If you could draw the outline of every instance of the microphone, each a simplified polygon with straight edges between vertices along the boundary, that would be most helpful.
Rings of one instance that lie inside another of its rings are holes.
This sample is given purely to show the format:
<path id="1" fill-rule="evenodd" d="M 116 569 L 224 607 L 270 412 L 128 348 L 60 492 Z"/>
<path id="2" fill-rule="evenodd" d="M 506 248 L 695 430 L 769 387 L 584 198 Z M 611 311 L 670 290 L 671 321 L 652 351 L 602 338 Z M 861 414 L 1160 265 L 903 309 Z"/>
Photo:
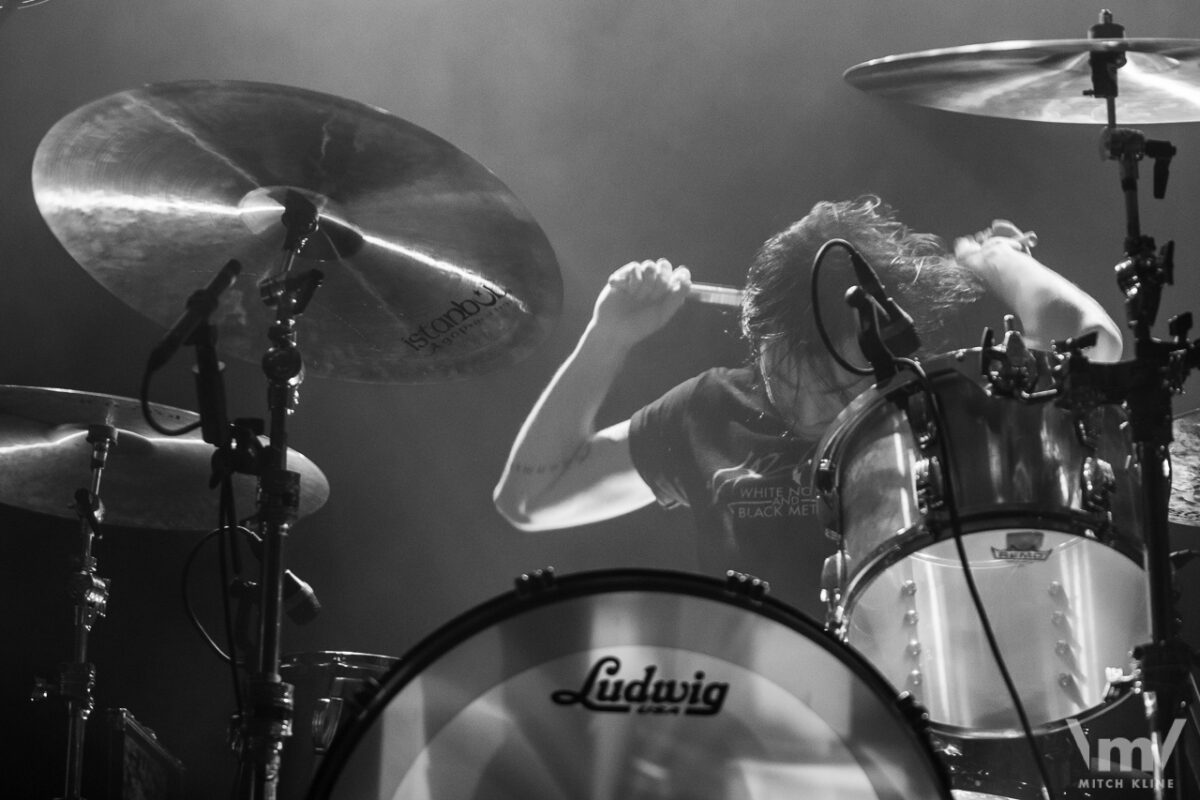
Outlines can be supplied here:
<path id="1" fill-rule="evenodd" d="M 724 285 L 693 282 L 690 287 L 687 298 L 688 300 L 704 304 L 731 307 L 740 307 L 744 297 L 744 291 L 738 288 Z"/>
<path id="2" fill-rule="evenodd" d="M 878 323 L 878 313 L 881 309 L 877 301 L 860 286 L 852 286 L 845 294 L 844 301 L 856 311 L 859 324 L 857 339 L 861 352 L 871 365 L 877 385 L 896 375 L 893 354 L 883 339 L 881 327 Z"/>
<path id="3" fill-rule="evenodd" d="M 876 272 L 860 253 L 851 245 L 843 240 L 838 240 L 849 254 L 858 284 L 876 301 L 886 317 L 886 322 L 881 326 L 880 333 L 883 342 L 894 356 L 901 357 L 911 355 L 918 350 L 920 343 L 912 317 L 908 314 L 885 292 Z"/>
<path id="4" fill-rule="evenodd" d="M 306 624 L 316 617 L 321 609 L 321 605 L 312 587 L 289 569 L 283 572 L 283 590 L 285 610 L 290 618 L 298 624 Z M 247 527 L 241 527 L 248 537 L 251 550 L 260 561 L 262 557 L 262 540 L 257 533 Z"/>
<path id="5" fill-rule="evenodd" d="M 156 346 L 149 357 L 148 371 L 158 370 L 173 356 L 192 334 L 212 313 L 217 307 L 221 294 L 233 284 L 241 269 L 240 263 L 236 260 L 229 260 L 204 288 L 193 293 L 187 301 L 187 308 Z"/>

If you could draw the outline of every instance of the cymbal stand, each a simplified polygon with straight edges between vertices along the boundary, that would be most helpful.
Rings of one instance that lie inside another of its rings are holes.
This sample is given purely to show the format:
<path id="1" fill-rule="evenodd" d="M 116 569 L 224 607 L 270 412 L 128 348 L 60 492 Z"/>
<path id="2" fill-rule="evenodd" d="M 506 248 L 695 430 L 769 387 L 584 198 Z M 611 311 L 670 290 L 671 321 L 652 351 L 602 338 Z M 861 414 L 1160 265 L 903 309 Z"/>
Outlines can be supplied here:
<path id="1" fill-rule="evenodd" d="M 292 730 L 293 686 L 282 681 L 280 670 L 281 653 L 280 638 L 283 608 L 284 541 L 299 514 L 300 474 L 287 469 L 287 419 L 298 404 L 298 388 L 303 379 L 303 360 L 296 343 L 295 319 L 304 312 L 324 277 L 317 269 L 296 275 L 291 274 L 298 253 L 319 225 L 319 210 L 298 192 L 288 191 L 283 220 L 287 233 L 281 270 L 260 282 L 260 297 L 267 306 L 275 309 L 275 320 L 268 333 L 271 344 L 261 363 L 268 380 L 269 435 L 259 482 L 258 520 L 263 541 L 260 616 L 257 667 L 249 682 L 250 717 L 243 721 L 242 756 L 252 756 L 242 789 L 247 800 L 275 800 L 284 741 Z"/>
<path id="2" fill-rule="evenodd" d="M 108 597 L 109 581 L 96 575 L 97 561 L 93 553 L 93 542 L 101 536 L 100 523 L 104 515 L 99 493 L 102 477 L 111 448 L 117 441 L 117 428 L 107 425 L 90 425 L 87 440 L 92 447 L 90 484 L 88 489 L 79 489 L 75 494 L 75 505 L 80 521 L 80 554 L 69 582 L 69 595 L 75 602 L 73 660 L 61 665 L 59 693 L 65 700 L 68 711 L 68 723 L 64 791 L 63 800 L 80 800 L 82 788 L 82 765 L 86 725 L 94 706 L 95 667 L 87 659 L 88 641 L 91 630 L 97 619 L 104 616 Z"/>
<path id="3" fill-rule="evenodd" d="M 1169 340 L 1156 339 L 1152 334 L 1164 286 L 1173 283 L 1173 241 L 1156 251 L 1154 239 L 1141 233 L 1137 194 L 1138 162 L 1148 156 L 1155 160 L 1155 198 L 1165 196 L 1168 166 L 1176 150 L 1169 142 L 1147 140 L 1139 131 L 1116 127 L 1117 69 L 1125 63 L 1123 52 L 1091 53 L 1094 90 L 1087 93 L 1106 101 L 1109 121 L 1102 135 L 1102 155 L 1118 162 L 1126 212 L 1125 258 L 1114 268 L 1118 285 L 1125 296 L 1126 316 L 1136 344 L 1134 361 L 1093 365 L 1068 343 L 1063 403 L 1123 403 L 1127 410 L 1141 490 L 1139 501 L 1146 540 L 1145 565 L 1149 590 L 1152 641 L 1134 650 L 1139 663 L 1137 682 L 1141 690 L 1150 727 L 1155 797 L 1182 797 L 1186 781 L 1183 756 L 1164 764 L 1165 746 L 1178 736 L 1177 718 L 1189 719 L 1199 701 L 1189 672 L 1195 657 L 1179 634 L 1169 539 L 1168 513 L 1171 482 L 1169 444 L 1173 437 L 1172 395 L 1180 393 L 1191 370 L 1200 365 L 1200 347 L 1186 338 L 1193 322 L 1190 313 L 1169 320 Z M 1123 27 L 1113 23 L 1111 14 L 1104 11 L 1099 25 L 1092 27 L 1092 38 L 1123 37 Z"/>
<path id="4" fill-rule="evenodd" d="M 1153 238 L 1142 234 L 1138 209 L 1138 162 L 1148 156 L 1155 160 L 1155 197 L 1164 197 L 1170 160 L 1176 152 L 1171 143 L 1147 140 L 1141 132 L 1116 126 L 1117 70 L 1126 62 L 1123 50 L 1091 52 L 1093 90 L 1084 93 L 1106 101 L 1108 124 L 1102 135 L 1102 155 L 1118 162 L 1126 215 L 1125 258 L 1114 267 L 1118 285 L 1124 295 L 1127 320 L 1135 342 L 1135 359 L 1114 363 L 1091 363 L 1081 351 L 1094 342 L 1096 335 L 1055 343 L 1056 352 L 1066 357 L 1054 368 L 1056 403 L 1085 420 L 1083 413 L 1102 404 L 1124 404 L 1133 443 L 1133 466 L 1139 476 L 1140 495 L 1137 499 L 1147 547 L 1144 559 L 1149 594 L 1151 641 L 1133 650 L 1139 666 L 1129 684 L 1142 696 L 1149 728 L 1150 770 L 1156 799 L 1186 796 L 1187 767 L 1200 779 L 1200 723 L 1196 716 L 1200 699 L 1190 673 L 1196 656 L 1181 638 L 1175 611 L 1175 587 L 1169 540 L 1169 502 L 1171 486 L 1170 442 L 1173 437 L 1172 395 L 1180 393 L 1191 370 L 1200 366 L 1200 342 L 1187 341 L 1192 322 L 1190 312 L 1169 320 L 1169 340 L 1156 339 L 1152 334 L 1164 286 L 1173 283 L 1174 246 L 1171 241 L 1158 251 Z M 1122 38 L 1124 30 L 1106 10 L 1090 32 L 1091 39 Z M 1183 737 L 1183 754 L 1168 760 L 1188 723 L 1193 738 Z M 1004 362 L 1008 357 L 1002 349 L 989 356 Z"/>

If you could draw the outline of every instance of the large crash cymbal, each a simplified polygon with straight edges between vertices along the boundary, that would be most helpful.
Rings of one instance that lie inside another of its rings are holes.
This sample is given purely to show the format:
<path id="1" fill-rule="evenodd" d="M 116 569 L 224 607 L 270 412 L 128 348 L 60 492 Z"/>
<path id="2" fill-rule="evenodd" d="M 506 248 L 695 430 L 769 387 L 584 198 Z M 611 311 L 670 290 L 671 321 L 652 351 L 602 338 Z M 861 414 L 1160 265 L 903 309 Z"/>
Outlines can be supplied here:
<path id="1" fill-rule="evenodd" d="M 1118 70 L 1117 122 L 1123 124 L 1178 123 L 1200 121 L 1200 40 L 1157 38 L 1121 38 L 997 42 L 887 56 L 859 64 L 844 72 L 845 79 L 860 90 L 905 103 L 970 114 L 1042 122 L 1107 124 L 1106 101 L 1082 94 L 1092 88 L 1089 53 L 1124 53 L 1127 63 Z"/>
<path id="2" fill-rule="evenodd" d="M 281 203 L 292 189 L 321 210 L 322 226 L 297 260 L 294 270 L 321 269 L 325 281 L 297 324 L 299 346 L 310 374 L 374 383 L 419 383 L 469 376 L 514 363 L 530 353 L 550 330 L 561 308 L 561 280 L 552 248 L 531 215 L 494 174 L 441 138 L 382 110 L 325 94 L 277 85 L 226 81 L 199 81 L 152 85 L 115 94 L 81 107 L 55 124 L 40 142 L 33 164 L 34 197 L 51 230 L 79 264 L 116 297 L 165 327 L 178 318 L 191 294 L 233 258 L 245 268 L 214 316 L 221 351 L 256 363 L 269 345 L 266 334 L 274 313 L 261 302 L 257 282 L 280 267 L 284 238 Z"/>
<path id="3" fill-rule="evenodd" d="M 1172 487 L 1168 511 L 1169 520 L 1174 523 L 1194 527 L 1200 527 L 1200 409 L 1176 415 L 1173 422 L 1173 440 L 1169 448 L 1172 465 Z"/>
<path id="4" fill-rule="evenodd" d="M 170 437 L 161 435 L 145 422 L 140 403 L 127 398 L 62 389 L 0 385 L 0 502 L 39 513 L 75 519 L 74 492 L 90 487 L 92 446 L 87 441 L 90 425 L 113 426 L 118 433 L 102 476 L 99 493 L 105 508 L 104 523 L 120 526 L 185 531 L 210 530 L 218 525 L 218 491 L 208 489 L 213 448 L 197 434 Z M 329 485 L 321 470 L 303 455 L 289 450 L 288 468 L 300 474 L 300 516 L 314 512 L 328 500 Z M 256 478 L 245 475 L 234 475 L 236 512 L 243 517 L 255 512 Z M 159 424 L 175 429 L 196 422 L 198 414 L 154 403 L 150 406 Z"/>

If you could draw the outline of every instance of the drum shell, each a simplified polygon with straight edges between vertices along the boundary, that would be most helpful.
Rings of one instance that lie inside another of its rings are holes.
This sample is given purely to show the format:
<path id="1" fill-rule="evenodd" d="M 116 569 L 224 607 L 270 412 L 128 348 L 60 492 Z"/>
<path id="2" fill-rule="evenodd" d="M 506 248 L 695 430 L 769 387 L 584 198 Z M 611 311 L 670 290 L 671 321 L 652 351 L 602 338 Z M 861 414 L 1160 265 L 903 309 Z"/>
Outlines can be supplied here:
<path id="1" fill-rule="evenodd" d="M 988 735 L 1019 735 L 1018 721 L 973 606 L 940 487 L 949 480 L 974 578 L 1005 657 L 1034 726 L 1058 726 L 1069 717 L 1084 715 L 1103 702 L 1107 668 L 1128 669 L 1132 647 L 1149 640 L 1149 618 L 1139 511 L 1140 485 L 1130 465 L 1131 446 L 1121 411 L 1111 404 L 1076 413 L 1049 401 L 1029 402 L 990 395 L 980 372 L 979 350 L 966 350 L 932 360 L 924 366 L 944 417 L 932 423 L 916 377 L 906 373 L 861 395 L 840 415 L 819 446 L 818 478 L 827 525 L 840 543 L 835 617 L 839 632 L 897 687 L 917 694 L 937 724 Z M 1048 375 L 1053 357 L 1038 353 L 1038 367 Z M 935 437 L 942 437 L 952 456 L 946 464 Z"/>
<path id="2" fill-rule="evenodd" d="M 317 768 L 338 732 L 348 726 L 365 705 L 370 695 L 378 688 L 379 682 L 398 662 L 396 657 L 348 651 L 316 651 L 286 655 L 280 661 L 280 679 L 293 686 L 292 735 L 285 740 L 278 795 L 285 800 L 301 799 L 307 792 Z"/>
<path id="3" fill-rule="evenodd" d="M 926 739 L 914 730 L 895 693 L 871 667 L 805 617 L 770 599 L 752 600 L 711 578 L 648 570 L 620 570 L 563 577 L 543 592 L 507 594 L 458 618 L 410 652 L 354 726 L 339 740 L 318 774 L 311 799 L 580 797 L 744 797 L 752 784 L 754 797 L 796 796 L 796 764 L 820 771 L 824 787 L 814 797 L 947 797 L 946 781 Z"/>

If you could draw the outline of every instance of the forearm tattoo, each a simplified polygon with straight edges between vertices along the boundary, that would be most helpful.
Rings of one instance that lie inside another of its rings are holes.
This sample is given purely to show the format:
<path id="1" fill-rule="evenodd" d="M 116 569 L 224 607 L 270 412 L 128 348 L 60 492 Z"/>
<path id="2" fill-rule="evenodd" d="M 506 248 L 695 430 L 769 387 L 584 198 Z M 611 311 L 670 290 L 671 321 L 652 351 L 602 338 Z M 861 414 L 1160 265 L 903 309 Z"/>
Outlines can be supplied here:
<path id="1" fill-rule="evenodd" d="M 515 461 L 512 466 L 513 471 L 520 474 L 529 476 L 534 475 L 560 474 L 573 464 L 583 462 L 588 457 L 591 447 L 590 442 L 584 441 L 568 458 L 548 464 L 529 464 Z"/>

